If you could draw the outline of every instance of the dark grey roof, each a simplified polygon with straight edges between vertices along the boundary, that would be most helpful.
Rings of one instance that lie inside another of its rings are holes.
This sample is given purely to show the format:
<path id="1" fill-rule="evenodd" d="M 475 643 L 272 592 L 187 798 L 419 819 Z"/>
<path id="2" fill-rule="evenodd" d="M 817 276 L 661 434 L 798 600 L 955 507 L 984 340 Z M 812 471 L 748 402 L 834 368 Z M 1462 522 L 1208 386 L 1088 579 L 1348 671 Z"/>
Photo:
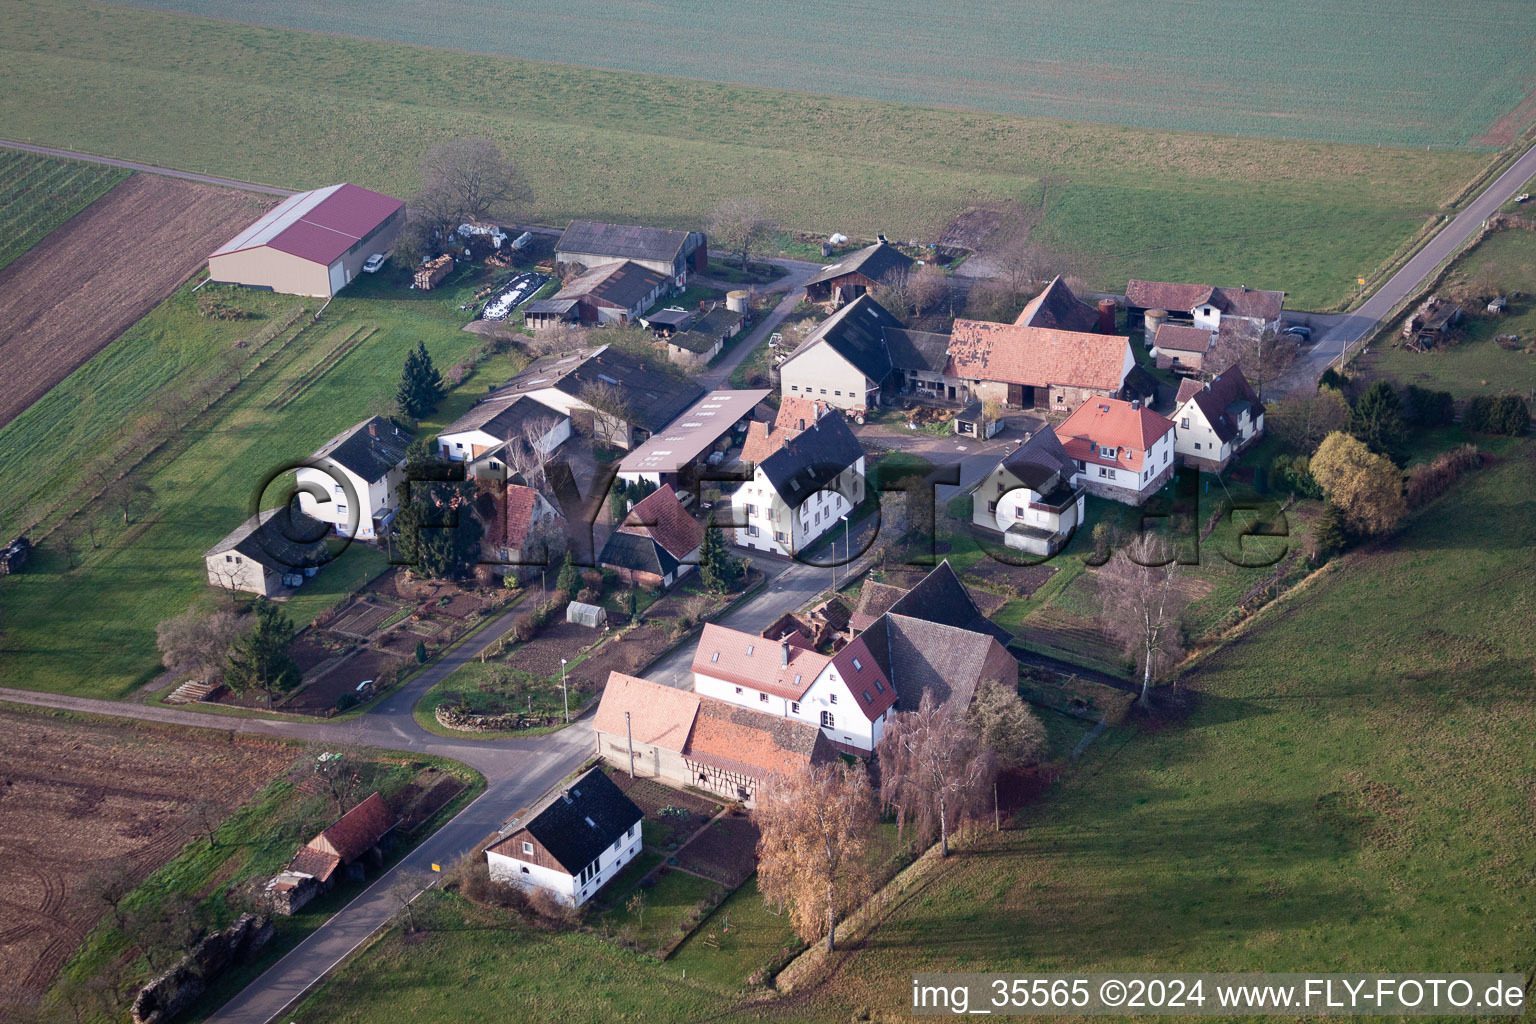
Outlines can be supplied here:
<path id="1" fill-rule="evenodd" d="M 556 299 L 578 299 L 588 296 L 610 302 L 628 310 L 647 302 L 657 289 L 668 282 L 671 278 L 631 261 L 625 261 L 603 265 L 574 278 L 557 292 Z"/>
<path id="2" fill-rule="evenodd" d="M 593 862 L 621 836 L 643 818 L 642 812 L 601 769 L 594 768 L 551 799 L 527 821 L 520 823 L 569 874 L 577 874 Z"/>
<path id="3" fill-rule="evenodd" d="M 647 324 L 652 326 L 659 325 L 667 327 L 679 328 L 691 322 L 695 314 L 689 310 L 673 308 L 666 308 L 649 314 L 644 319 Z"/>
<path id="4" fill-rule="evenodd" d="M 721 304 L 711 309 L 707 314 L 688 325 L 668 339 L 669 344 L 676 345 L 697 353 L 708 352 L 729 333 L 739 328 L 744 318 L 742 314 L 732 311 Z"/>
<path id="5" fill-rule="evenodd" d="M 890 373 L 892 364 L 886 345 L 885 331 L 890 328 L 902 328 L 902 323 L 869 295 L 865 293 L 835 312 L 818 326 L 785 361 L 786 364 L 815 345 L 825 343 L 868 378 L 876 382 L 883 382 Z"/>
<path id="6" fill-rule="evenodd" d="M 889 359 L 893 368 L 943 373 L 946 367 L 951 336 L 946 334 L 893 327 L 888 327 L 883 331 Z"/>
<path id="7" fill-rule="evenodd" d="M 884 632 L 885 638 L 884 655 L 888 662 L 887 675 L 897 692 L 897 709 L 903 711 L 916 710 L 925 692 L 932 692 L 937 704 L 956 699 L 961 707 L 968 707 L 990 659 L 996 659 L 997 641 L 990 635 L 892 612 L 884 616 L 866 632 Z M 1016 672 L 1016 662 L 1004 652 L 1008 665 Z"/>
<path id="8" fill-rule="evenodd" d="M 586 221 L 572 221 L 556 245 L 556 252 L 664 262 L 674 261 L 686 248 L 690 251 L 705 239 L 702 233 L 652 227 L 623 225 Z"/>
<path id="9" fill-rule="evenodd" d="M 578 300 L 574 298 L 547 298 L 533 301 L 527 304 L 524 308 L 525 315 L 530 314 L 548 314 L 563 315 L 568 313 L 578 305 Z"/>
<path id="10" fill-rule="evenodd" d="M 1016 324 L 1088 333 L 1096 331 L 1098 324 L 1098 311 L 1078 298 L 1058 275 L 1032 304 L 1033 308 L 1026 307 L 1028 315 L 1021 315 Z"/>
<path id="11" fill-rule="evenodd" d="M 1229 442 L 1238 434 L 1238 425 L 1243 409 L 1247 408 L 1253 421 L 1266 410 L 1239 366 L 1235 364 L 1204 385 L 1189 380 L 1180 386 L 1179 405 L 1192 398 L 1222 442 Z"/>
<path id="12" fill-rule="evenodd" d="M 610 534 L 598 559 L 598 564 L 642 572 L 653 573 L 662 577 L 676 572 L 679 562 L 658 543 L 650 537 L 616 530 Z"/>
<path id="13" fill-rule="evenodd" d="M 982 614 L 946 558 L 922 580 L 889 608 L 889 614 L 908 616 L 992 636 L 1005 646 L 1013 640 L 1012 635 L 988 619 Z"/>
<path id="14" fill-rule="evenodd" d="M 630 410 L 630 422 L 654 433 L 664 428 L 704 394 L 704 389 L 691 379 L 677 377 L 658 369 L 623 351 L 605 346 L 565 355 L 544 357 L 535 361 L 497 390 L 496 395 L 521 394 L 552 387 L 578 400 L 587 385 L 601 383 L 613 384 L 623 388 Z"/>
<path id="15" fill-rule="evenodd" d="M 852 273 L 859 273 L 875 281 L 879 281 L 892 270 L 908 270 L 914 265 L 915 261 L 887 242 L 878 242 L 872 245 L 847 255 L 825 267 L 806 282 L 808 286 L 830 281 Z"/>
<path id="16" fill-rule="evenodd" d="M 290 504 L 274 509 L 265 510 L 248 519 L 205 553 L 205 557 L 234 551 L 275 572 L 294 572 L 306 568 L 319 568 L 330 559 L 324 539 L 330 532 L 330 526 L 308 516 Z"/>
<path id="17" fill-rule="evenodd" d="M 1002 460 L 1002 467 L 1025 485 L 1036 491 L 1044 492 L 1051 482 L 1052 477 L 1058 475 L 1065 480 L 1070 480 L 1076 471 L 1076 463 L 1065 451 L 1053 429 L 1047 426 L 1038 431 L 1017 449 Z"/>
<path id="18" fill-rule="evenodd" d="M 543 418 L 559 421 L 565 419 L 566 415 L 523 394 L 493 394 L 480 401 L 462 416 L 442 430 L 440 434 L 452 434 L 470 430 L 482 430 L 505 442 L 521 436 L 521 431 L 525 424 Z"/>
<path id="19" fill-rule="evenodd" d="M 390 471 L 402 463 L 408 446 L 414 439 L 414 434 L 379 416 L 374 416 L 333 437 L 313 455 L 312 460 L 329 459 L 370 483 L 381 479 Z"/>
<path id="20" fill-rule="evenodd" d="M 823 415 L 804 431 L 785 441 L 781 447 L 764 459 L 760 466 L 772 487 L 791 509 L 797 508 L 808 498 L 857 461 L 864 454 L 861 446 L 841 415 L 833 411 Z"/>

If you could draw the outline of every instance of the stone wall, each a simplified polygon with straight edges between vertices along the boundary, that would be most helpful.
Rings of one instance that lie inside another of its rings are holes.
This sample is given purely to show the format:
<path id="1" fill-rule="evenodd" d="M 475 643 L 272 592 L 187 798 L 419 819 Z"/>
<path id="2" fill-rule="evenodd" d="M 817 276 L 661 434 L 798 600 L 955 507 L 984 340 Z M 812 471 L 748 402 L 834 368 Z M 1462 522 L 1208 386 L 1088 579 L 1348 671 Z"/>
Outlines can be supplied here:
<path id="1" fill-rule="evenodd" d="M 177 965 L 144 986 L 133 1001 L 132 1010 L 133 1024 L 167 1024 L 189 1008 L 206 989 L 209 983 L 231 967 L 254 959 L 275 934 L 274 925 L 264 916 L 245 914 L 227 928 L 204 937 Z"/>

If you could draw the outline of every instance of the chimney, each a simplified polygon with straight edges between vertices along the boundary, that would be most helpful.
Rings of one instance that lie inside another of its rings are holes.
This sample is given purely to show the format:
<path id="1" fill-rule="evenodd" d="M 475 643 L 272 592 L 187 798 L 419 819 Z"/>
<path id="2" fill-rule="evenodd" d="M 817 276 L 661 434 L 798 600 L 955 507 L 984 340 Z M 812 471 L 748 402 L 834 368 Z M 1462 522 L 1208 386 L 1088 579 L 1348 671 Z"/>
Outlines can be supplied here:
<path id="1" fill-rule="evenodd" d="M 1141 399 L 1134 399 L 1131 403 L 1131 408 L 1134 410 L 1140 410 L 1141 406 Z"/>
<path id="2" fill-rule="evenodd" d="M 368 432 L 371 437 L 377 438 L 377 425 L 376 421 L 370 421 L 368 428 Z"/>
<path id="3" fill-rule="evenodd" d="M 787 638 L 781 641 L 781 667 L 787 667 L 790 659 L 790 644 Z"/>

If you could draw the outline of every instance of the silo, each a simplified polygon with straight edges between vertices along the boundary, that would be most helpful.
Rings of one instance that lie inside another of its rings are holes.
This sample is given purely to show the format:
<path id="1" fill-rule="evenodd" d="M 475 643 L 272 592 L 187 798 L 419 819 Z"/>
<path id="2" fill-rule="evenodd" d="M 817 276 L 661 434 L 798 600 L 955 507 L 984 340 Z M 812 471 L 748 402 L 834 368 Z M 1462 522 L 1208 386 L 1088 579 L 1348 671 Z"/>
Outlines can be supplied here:
<path id="1" fill-rule="evenodd" d="M 1144 315 L 1144 327 L 1146 339 L 1149 345 L 1155 336 L 1157 328 L 1168 318 L 1169 314 L 1167 310 L 1161 309 L 1147 309 Z"/>
<path id="2" fill-rule="evenodd" d="M 1099 317 L 1097 332 L 1105 334 L 1116 334 L 1117 302 L 1112 298 L 1104 298 L 1099 300 L 1097 305 Z"/>
<path id="3" fill-rule="evenodd" d="M 726 297 L 727 310 L 743 314 L 748 313 L 749 292 L 743 289 L 729 291 Z"/>

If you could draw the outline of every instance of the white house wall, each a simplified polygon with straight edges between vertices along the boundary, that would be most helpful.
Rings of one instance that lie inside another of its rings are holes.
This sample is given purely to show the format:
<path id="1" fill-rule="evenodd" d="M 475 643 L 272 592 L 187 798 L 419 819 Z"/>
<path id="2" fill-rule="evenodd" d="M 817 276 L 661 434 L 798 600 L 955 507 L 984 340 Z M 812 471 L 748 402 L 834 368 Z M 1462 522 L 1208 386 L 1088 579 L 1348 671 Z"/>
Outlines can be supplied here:
<path id="1" fill-rule="evenodd" d="M 835 351 L 829 343 L 817 343 L 782 365 L 780 369 L 780 393 L 784 396 L 809 398 L 824 401 L 835 407 L 846 410 L 861 410 L 868 407 L 868 390 L 878 386 L 879 382 L 873 382 Z"/>
<path id="2" fill-rule="evenodd" d="M 577 885 L 575 876 L 503 853 L 487 851 L 488 870 L 492 880 L 521 885 L 527 888 L 542 888 L 554 894 L 568 904 L 579 906 L 597 892 L 637 855 L 642 845 L 642 831 L 638 821 L 622 838 L 619 849 L 610 844 L 599 857 L 597 873 L 582 886 Z"/>

